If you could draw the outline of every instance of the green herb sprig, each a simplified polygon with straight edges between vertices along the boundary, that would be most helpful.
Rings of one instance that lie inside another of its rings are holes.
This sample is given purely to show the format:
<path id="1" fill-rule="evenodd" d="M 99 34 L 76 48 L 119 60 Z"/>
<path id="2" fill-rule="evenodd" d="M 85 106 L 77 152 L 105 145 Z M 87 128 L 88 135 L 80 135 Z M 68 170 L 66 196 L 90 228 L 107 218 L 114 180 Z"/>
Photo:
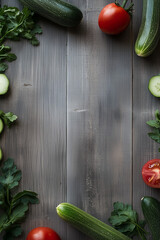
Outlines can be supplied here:
<path id="1" fill-rule="evenodd" d="M 152 126 L 153 131 L 149 133 L 148 134 L 149 137 L 153 140 L 158 143 L 160 143 L 160 115 L 159 110 L 156 110 L 155 113 L 155 120 L 151 120 L 146 122 L 151 128 Z M 159 147 L 159 151 L 160 153 L 160 149 Z"/>
<path id="2" fill-rule="evenodd" d="M 11 52 L 11 47 L 8 46 L 3 43 L 8 39 L 11 40 L 18 41 L 23 38 L 29 40 L 32 45 L 35 46 L 39 45 L 39 41 L 36 36 L 36 34 L 40 34 L 42 33 L 42 29 L 41 28 L 36 22 L 34 18 L 34 13 L 31 11 L 26 7 L 24 7 L 22 11 L 15 7 L 9 7 L 5 5 L 5 6 L 1 7 L 0 10 L 0 73 L 4 73 L 7 70 L 8 66 L 5 62 L 11 62 L 15 60 L 17 58 L 15 54 Z"/>
<path id="3" fill-rule="evenodd" d="M 13 113 L 11 112 L 6 113 L 0 110 L 0 118 L 3 120 L 4 124 L 8 126 L 9 127 L 16 121 L 18 117 Z"/>
<path id="4" fill-rule="evenodd" d="M 148 239 L 146 237 L 147 232 L 144 230 L 145 224 L 145 220 L 138 221 L 138 215 L 136 211 L 134 211 L 131 205 L 120 203 L 122 202 L 115 202 L 113 206 L 114 206 L 114 210 L 111 214 L 111 216 L 109 219 L 109 221 L 114 228 L 121 232 L 129 237 L 139 236 L 140 238 L 140 239 L 144 240 Z"/>
<path id="5" fill-rule="evenodd" d="M 24 190 L 24 191 L 17 193 L 15 193 L 15 188 L 18 186 L 21 179 L 22 175 L 21 171 L 17 169 L 13 159 L 9 159 L 4 162 L 3 166 L 1 166 L 0 171 L 0 213 L 1 211 L 0 218 L 0 232 L 3 236 L 3 240 L 13 240 L 17 237 L 19 237 L 22 233 L 22 229 L 20 225 L 21 221 L 25 219 L 27 211 L 29 210 L 29 204 L 35 204 L 39 203 L 39 201 L 37 197 L 37 193 L 29 191 Z"/>

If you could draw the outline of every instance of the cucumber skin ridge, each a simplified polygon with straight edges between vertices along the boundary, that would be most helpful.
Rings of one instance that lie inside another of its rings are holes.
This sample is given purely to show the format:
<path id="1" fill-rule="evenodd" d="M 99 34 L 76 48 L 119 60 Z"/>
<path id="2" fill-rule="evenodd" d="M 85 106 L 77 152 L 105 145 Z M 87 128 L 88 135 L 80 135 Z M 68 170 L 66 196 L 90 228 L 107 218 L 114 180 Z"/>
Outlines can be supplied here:
<path id="1" fill-rule="evenodd" d="M 21 3 L 26 6 L 30 9 L 42 16 L 62 26 L 67 27 L 74 27 L 78 25 L 81 21 L 83 17 L 83 15 L 80 9 L 79 9 L 75 6 L 61 0 L 20 0 Z"/>
<path id="2" fill-rule="evenodd" d="M 153 240 L 160 240 L 160 202 L 155 199 L 151 197 L 144 197 L 141 201 L 141 203 L 143 214 L 147 223 L 148 223 L 150 229 L 152 234 Z"/>
<path id="3" fill-rule="evenodd" d="M 0 161 L 1 161 L 3 157 L 3 153 L 1 147 L 0 149 Z"/>
<path id="4" fill-rule="evenodd" d="M 61 203 L 57 208 L 57 212 L 58 214 L 61 218 L 69 223 L 74 227 L 87 235 L 95 240 L 131 240 L 130 238 L 119 232 L 110 226 L 104 223 L 87 213 L 71 204 L 67 203 Z"/>
<path id="5" fill-rule="evenodd" d="M 146 57 L 152 54 L 156 47 L 160 38 L 160 0 L 143 0 L 143 10 L 141 26 L 139 31 L 137 39 L 135 45 L 135 51 L 137 55 L 142 57 Z"/>
<path id="6" fill-rule="evenodd" d="M 2 133 L 4 126 L 2 119 L 0 117 L 0 133 Z"/>

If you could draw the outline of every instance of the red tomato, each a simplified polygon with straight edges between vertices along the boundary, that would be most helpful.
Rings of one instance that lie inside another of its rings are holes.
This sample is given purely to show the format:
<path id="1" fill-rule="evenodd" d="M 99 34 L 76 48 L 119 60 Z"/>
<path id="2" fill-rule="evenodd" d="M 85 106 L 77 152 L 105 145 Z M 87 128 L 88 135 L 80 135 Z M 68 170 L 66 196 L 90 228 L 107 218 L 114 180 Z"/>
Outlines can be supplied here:
<path id="1" fill-rule="evenodd" d="M 61 240 L 57 233 L 50 228 L 46 227 L 39 227 L 37 228 L 36 228 L 30 231 L 27 237 L 27 240 Z"/>
<path id="2" fill-rule="evenodd" d="M 128 12 L 123 8 L 120 6 L 118 6 L 114 3 L 112 3 L 105 6 L 100 13 L 98 21 L 100 29 L 105 33 L 114 35 L 117 34 L 118 34 L 126 29 L 130 22 L 131 17 L 130 16 Z"/>
<path id="3" fill-rule="evenodd" d="M 149 186 L 155 188 L 160 188 L 160 159 L 154 159 L 149 161 L 143 166 L 142 171 L 142 176 L 145 183 Z"/>

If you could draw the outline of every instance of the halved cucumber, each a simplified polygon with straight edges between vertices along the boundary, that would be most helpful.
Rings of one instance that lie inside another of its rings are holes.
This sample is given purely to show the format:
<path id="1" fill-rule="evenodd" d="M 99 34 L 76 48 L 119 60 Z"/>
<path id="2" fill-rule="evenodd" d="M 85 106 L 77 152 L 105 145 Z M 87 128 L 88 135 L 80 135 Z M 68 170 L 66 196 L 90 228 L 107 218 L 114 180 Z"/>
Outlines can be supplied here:
<path id="1" fill-rule="evenodd" d="M 7 93 L 9 86 L 9 81 L 5 74 L 0 74 L 0 95 L 2 95 L 6 93 Z"/>
<path id="2" fill-rule="evenodd" d="M 149 87 L 149 90 L 153 96 L 154 95 L 156 97 L 160 97 L 160 75 L 156 76 L 155 76 L 150 79 L 148 89 Z"/>
<path id="3" fill-rule="evenodd" d="M 0 117 L 0 134 L 3 130 L 4 126 L 2 119 Z"/>

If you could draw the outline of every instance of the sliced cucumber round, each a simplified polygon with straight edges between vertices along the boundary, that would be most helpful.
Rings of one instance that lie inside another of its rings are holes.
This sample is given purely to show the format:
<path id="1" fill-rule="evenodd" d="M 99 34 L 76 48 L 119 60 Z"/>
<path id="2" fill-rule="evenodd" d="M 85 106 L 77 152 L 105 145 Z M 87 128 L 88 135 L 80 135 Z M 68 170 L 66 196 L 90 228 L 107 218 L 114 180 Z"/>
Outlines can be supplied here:
<path id="1" fill-rule="evenodd" d="M 0 95 L 2 95 L 6 93 L 7 93 L 9 86 L 9 81 L 5 74 L 0 74 Z"/>
<path id="2" fill-rule="evenodd" d="M 0 134 L 3 130 L 4 126 L 2 119 L 0 117 Z"/>
<path id="3" fill-rule="evenodd" d="M 149 90 L 153 96 L 154 95 L 156 97 L 160 97 L 160 75 L 156 76 L 155 76 L 150 79 L 148 89 L 149 87 Z"/>
<path id="4" fill-rule="evenodd" d="M 2 149 L 0 147 L 0 161 L 1 161 L 3 156 Z"/>

